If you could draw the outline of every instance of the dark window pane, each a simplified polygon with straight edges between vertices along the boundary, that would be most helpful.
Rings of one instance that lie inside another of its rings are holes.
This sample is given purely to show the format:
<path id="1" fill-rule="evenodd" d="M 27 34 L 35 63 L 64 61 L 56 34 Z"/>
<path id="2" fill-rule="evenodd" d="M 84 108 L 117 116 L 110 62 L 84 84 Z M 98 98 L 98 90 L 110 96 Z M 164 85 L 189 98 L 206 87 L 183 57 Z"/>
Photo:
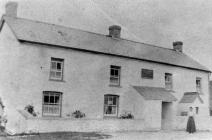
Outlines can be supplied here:
<path id="1" fill-rule="evenodd" d="M 118 70 L 115 70 L 115 75 L 118 76 L 119 74 L 118 75 Z"/>
<path id="2" fill-rule="evenodd" d="M 111 69 L 111 74 L 112 76 L 115 75 L 114 69 Z"/>
<path id="3" fill-rule="evenodd" d="M 165 73 L 165 81 L 167 82 L 171 82 L 172 78 L 172 74 L 169 73 Z"/>
<path id="4" fill-rule="evenodd" d="M 201 81 L 200 80 L 196 80 L 196 85 L 199 86 L 200 86 Z"/>
<path id="5" fill-rule="evenodd" d="M 50 103 L 54 103 L 54 96 L 50 96 Z"/>
<path id="6" fill-rule="evenodd" d="M 59 96 L 55 96 L 55 103 L 57 103 L 58 104 L 60 100 L 59 101 Z"/>
<path id="7" fill-rule="evenodd" d="M 146 69 L 142 69 L 142 78 L 154 79 L 153 78 L 153 70 Z"/>
<path id="8" fill-rule="evenodd" d="M 107 106 L 106 110 L 106 114 L 112 114 L 112 107 L 111 106 Z"/>
<path id="9" fill-rule="evenodd" d="M 61 63 L 57 63 L 57 69 L 60 70 L 61 70 Z"/>
<path id="10" fill-rule="evenodd" d="M 44 103 L 49 103 L 49 96 L 44 95 Z"/>
<path id="11" fill-rule="evenodd" d="M 116 105 L 116 98 L 118 97 L 114 96 L 113 99 L 113 105 Z"/>

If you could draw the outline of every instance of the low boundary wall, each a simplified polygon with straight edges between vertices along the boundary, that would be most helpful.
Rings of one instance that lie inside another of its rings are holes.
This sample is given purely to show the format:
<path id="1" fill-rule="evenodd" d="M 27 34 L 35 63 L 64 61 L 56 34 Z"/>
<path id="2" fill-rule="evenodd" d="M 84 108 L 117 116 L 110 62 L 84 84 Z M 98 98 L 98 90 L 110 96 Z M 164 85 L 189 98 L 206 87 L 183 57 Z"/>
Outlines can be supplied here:
<path id="1" fill-rule="evenodd" d="M 31 132 L 56 132 L 69 131 L 88 132 L 102 132 L 125 131 L 131 131 L 150 130 L 158 130 L 161 128 L 152 127 L 148 124 L 146 124 L 144 120 L 140 119 L 141 120 L 118 119 L 69 119 L 61 118 L 55 119 L 49 118 L 51 119 L 43 118 L 34 118 L 32 119 L 28 119 L 27 121 L 28 131 Z"/>

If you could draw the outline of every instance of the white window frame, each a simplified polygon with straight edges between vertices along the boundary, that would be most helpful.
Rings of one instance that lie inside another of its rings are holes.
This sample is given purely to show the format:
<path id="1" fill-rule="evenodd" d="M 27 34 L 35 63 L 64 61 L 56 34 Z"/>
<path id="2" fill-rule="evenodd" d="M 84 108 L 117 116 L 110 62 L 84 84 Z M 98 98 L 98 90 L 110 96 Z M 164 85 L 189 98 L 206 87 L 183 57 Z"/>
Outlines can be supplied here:
<path id="1" fill-rule="evenodd" d="M 104 116 L 107 117 L 117 117 L 118 115 L 119 100 L 119 96 L 117 95 L 110 95 L 106 94 L 108 95 L 104 95 Z M 114 109 L 115 113 L 110 114 L 106 113 L 108 107 L 116 108 Z M 113 100 L 115 99 L 116 101 L 115 100 L 116 104 L 113 104 Z"/>
<path id="2" fill-rule="evenodd" d="M 57 58 L 53 58 L 52 56 L 51 60 L 50 69 L 50 79 L 53 80 L 58 80 L 62 81 L 63 79 L 63 75 L 64 63 L 64 59 Z M 57 68 L 58 65 L 60 65 L 60 69 Z M 57 76 L 57 74 L 60 74 L 60 76 Z M 56 67 L 53 67 L 54 66 Z"/>
<path id="3" fill-rule="evenodd" d="M 196 77 L 196 92 L 201 93 L 202 92 L 202 78 L 201 77 Z M 200 83 L 198 84 L 198 83 Z M 199 81 L 199 82 L 198 82 Z"/>
<path id="4" fill-rule="evenodd" d="M 111 65 L 110 68 L 110 85 L 120 86 L 120 79 L 121 67 L 119 66 Z M 116 76 L 115 71 L 117 71 L 117 75 Z M 114 71 L 114 74 L 112 74 L 112 71 Z"/>
<path id="5" fill-rule="evenodd" d="M 62 93 L 60 92 L 48 91 L 44 91 L 43 94 L 43 98 L 42 111 L 42 115 L 45 116 L 52 116 L 59 117 L 61 116 L 62 100 Z M 45 102 L 45 96 L 49 98 L 48 101 L 49 102 Z M 51 103 L 50 98 L 52 98 L 53 96 L 53 101 L 54 99 L 53 103 Z M 60 97 L 59 98 L 58 102 L 56 102 L 56 97 Z"/>
<path id="6" fill-rule="evenodd" d="M 165 73 L 165 84 L 165 88 L 168 90 L 172 90 L 173 88 L 173 75 L 170 73 Z M 168 78 L 166 78 L 167 77 L 168 75 Z M 168 79 L 170 80 L 167 80 Z"/>

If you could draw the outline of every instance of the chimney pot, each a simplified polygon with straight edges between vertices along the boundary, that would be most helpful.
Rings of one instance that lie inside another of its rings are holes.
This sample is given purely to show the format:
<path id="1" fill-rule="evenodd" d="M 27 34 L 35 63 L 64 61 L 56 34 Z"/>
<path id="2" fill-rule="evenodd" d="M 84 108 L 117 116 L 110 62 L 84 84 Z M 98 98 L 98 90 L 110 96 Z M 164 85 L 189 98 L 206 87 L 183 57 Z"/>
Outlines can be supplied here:
<path id="1" fill-rule="evenodd" d="M 177 51 L 178 52 L 183 52 L 183 42 L 181 41 L 177 41 L 173 42 L 173 50 Z"/>
<path id="2" fill-rule="evenodd" d="M 120 38 L 121 34 L 121 27 L 117 25 L 113 25 L 109 27 L 109 36 L 113 38 Z"/>
<path id="3" fill-rule="evenodd" d="M 9 2 L 8 2 L 5 7 L 5 11 L 7 16 L 17 17 L 17 11 L 18 3 L 16 2 L 11 2 L 13 1 Z"/>

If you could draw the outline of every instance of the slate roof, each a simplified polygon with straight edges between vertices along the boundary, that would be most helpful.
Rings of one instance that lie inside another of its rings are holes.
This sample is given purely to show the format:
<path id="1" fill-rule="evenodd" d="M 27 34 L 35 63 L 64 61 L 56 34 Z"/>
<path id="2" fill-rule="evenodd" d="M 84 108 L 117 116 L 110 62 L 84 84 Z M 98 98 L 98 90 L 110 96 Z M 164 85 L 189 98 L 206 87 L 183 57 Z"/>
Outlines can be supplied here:
<path id="1" fill-rule="evenodd" d="M 151 87 L 137 86 L 133 86 L 133 87 L 139 94 L 143 96 L 145 100 L 161 100 L 166 102 L 170 102 L 178 100 L 172 95 L 172 93 L 164 88 L 156 87 Z"/>
<path id="2" fill-rule="evenodd" d="M 184 94 L 181 100 L 180 99 L 180 103 L 193 103 L 197 97 L 202 104 L 203 102 L 203 101 L 200 96 L 199 93 L 195 92 L 188 92 L 184 93 Z"/>
<path id="3" fill-rule="evenodd" d="M 183 53 L 177 52 L 172 49 L 165 48 L 138 42 L 128 40 L 124 39 L 116 39 L 103 35 L 77 29 L 51 24 L 21 18 L 9 17 L 4 15 L 2 18 L 2 23 L 6 22 L 9 26 L 19 41 L 25 41 L 33 43 L 38 43 L 68 48 L 81 50 L 83 51 L 87 51 L 109 55 L 113 55 L 117 56 L 130 58 L 140 60 L 148 61 L 186 68 L 210 72 L 208 69 L 189 57 Z M 0 28 L 4 25 L 2 24 Z"/>

